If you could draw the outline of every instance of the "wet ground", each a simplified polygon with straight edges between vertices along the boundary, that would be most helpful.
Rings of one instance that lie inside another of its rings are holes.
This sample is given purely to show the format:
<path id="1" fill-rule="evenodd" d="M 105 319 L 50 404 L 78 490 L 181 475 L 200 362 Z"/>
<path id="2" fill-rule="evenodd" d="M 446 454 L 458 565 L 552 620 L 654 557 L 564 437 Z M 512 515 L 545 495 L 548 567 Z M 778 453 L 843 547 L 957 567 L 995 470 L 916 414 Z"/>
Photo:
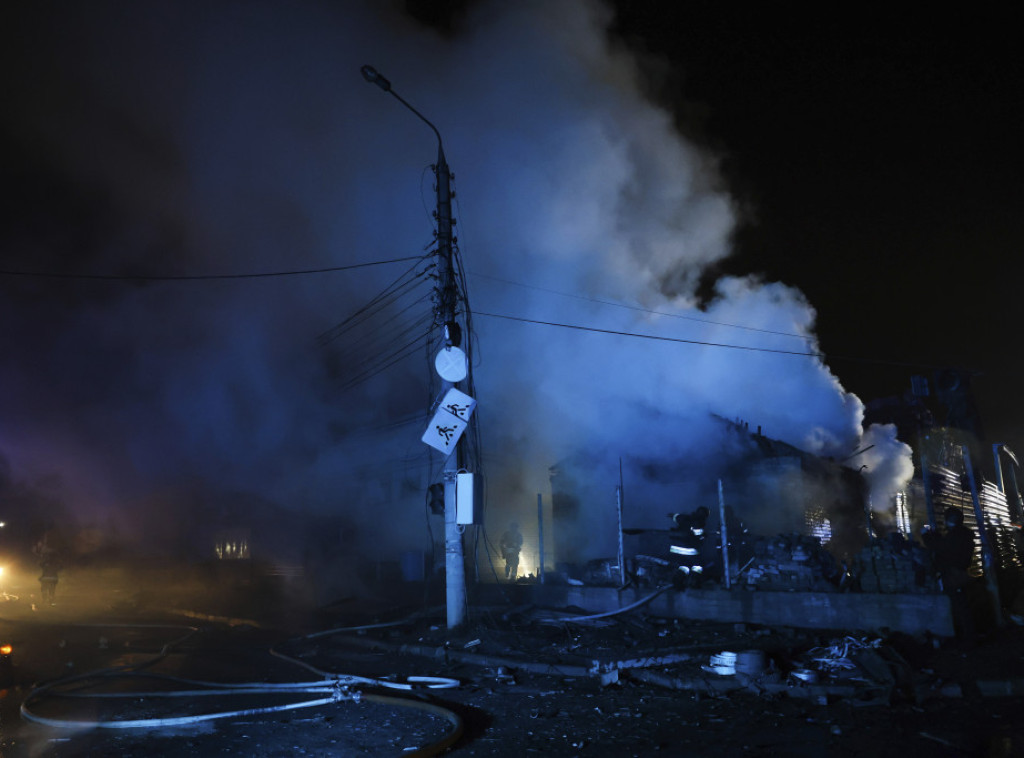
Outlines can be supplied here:
<path id="1" fill-rule="evenodd" d="M 0 636 L 14 645 L 13 666 L 0 696 L 0 756 L 163 755 L 454 755 L 477 756 L 563 755 L 980 756 L 1024 756 L 1024 630 L 1014 626 L 994 631 L 969 651 L 947 641 L 669 620 L 634 613 L 589 621 L 576 619 L 580 609 L 541 609 L 521 601 L 475 605 L 464 629 L 448 632 L 440 611 L 415 604 L 378 606 L 352 599 L 318 612 L 266 591 L 226 595 L 194 587 L 145 592 L 96 573 L 62 582 L 55 607 L 35 605 L 30 586 L 0 602 Z M 64 684 L 40 693 L 33 685 L 63 680 Z M 282 691 L 279 685 L 305 683 L 305 691 Z M 235 717 L 204 720 L 208 714 L 230 712 Z M 344 687 L 330 685 L 341 674 Z"/>

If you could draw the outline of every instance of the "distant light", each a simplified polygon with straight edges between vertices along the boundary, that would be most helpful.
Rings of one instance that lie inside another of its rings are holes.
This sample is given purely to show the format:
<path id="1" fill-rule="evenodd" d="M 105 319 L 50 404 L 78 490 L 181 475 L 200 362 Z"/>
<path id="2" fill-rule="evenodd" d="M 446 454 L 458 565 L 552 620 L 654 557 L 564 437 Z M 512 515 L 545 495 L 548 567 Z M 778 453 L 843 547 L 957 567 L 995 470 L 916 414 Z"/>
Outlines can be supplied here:
<path id="1" fill-rule="evenodd" d="M 906 492 L 896 492 L 895 499 L 896 523 L 899 533 L 905 536 L 911 535 L 912 529 L 909 510 L 907 504 Z"/>
<path id="2" fill-rule="evenodd" d="M 4 522 L 0 521 L 0 528 L 2 528 L 6 526 L 6 522 Z"/>
<path id="3" fill-rule="evenodd" d="M 361 72 L 365 80 L 370 83 L 375 84 L 383 90 L 387 92 L 391 90 L 391 86 L 390 82 L 376 71 L 376 69 L 369 65 L 365 65 L 361 67 Z"/>
<path id="4" fill-rule="evenodd" d="M 10 656 L 13 651 L 13 646 L 9 644 L 0 645 L 0 656 Z"/>
<path id="5" fill-rule="evenodd" d="M 831 521 L 827 518 L 823 518 L 821 521 L 812 525 L 810 531 L 812 536 L 818 538 L 822 545 L 826 545 L 831 541 L 832 535 Z"/>
<path id="6" fill-rule="evenodd" d="M 694 556 L 698 554 L 698 549 L 672 545 L 670 548 L 670 553 L 689 556 Z"/>

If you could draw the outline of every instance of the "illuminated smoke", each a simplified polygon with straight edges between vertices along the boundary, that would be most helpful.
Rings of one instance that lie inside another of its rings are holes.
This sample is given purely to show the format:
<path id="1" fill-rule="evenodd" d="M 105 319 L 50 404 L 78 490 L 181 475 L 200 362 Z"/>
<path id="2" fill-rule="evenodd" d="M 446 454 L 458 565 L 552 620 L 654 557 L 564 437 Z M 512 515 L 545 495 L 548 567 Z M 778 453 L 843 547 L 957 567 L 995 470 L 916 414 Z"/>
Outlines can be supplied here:
<path id="1" fill-rule="evenodd" d="M 856 459 L 858 464 L 868 465 L 864 472 L 868 483 L 872 508 L 877 511 L 891 510 L 892 498 L 898 492 L 904 489 L 907 482 L 912 478 L 914 472 L 911 447 L 897 439 L 895 424 L 874 424 L 867 429 L 862 439 L 862 445 L 873 446 Z"/>
<path id="2" fill-rule="evenodd" d="M 806 450 L 840 457 L 858 448 L 862 405 L 817 358 L 788 354 L 815 352 L 814 309 L 796 289 L 751 278 L 723 279 L 705 313 L 695 309 L 694 289 L 704 267 L 726 256 L 737 215 L 710 158 L 679 137 L 668 114 L 643 99 L 632 59 L 605 38 L 610 14 L 600 3 L 549 2 L 481 3 L 452 39 L 421 28 L 390 5 L 374 3 L 95 3 L 66 9 L 61 19 L 29 14 L 7 70 L 17 70 L 9 135 L 43 188 L 27 186 L 23 204 L 37 214 L 7 234 L 4 267 L 78 272 L 180 274 L 299 270 L 416 255 L 432 242 L 434 136 L 412 113 L 358 76 L 360 65 L 371 63 L 440 128 L 456 179 L 458 228 L 477 329 L 476 376 L 492 502 L 499 514 L 531 507 L 536 492 L 547 491 L 547 467 L 582 447 L 612 462 L 622 456 L 668 461 L 720 452 L 708 414 L 744 419 Z M 134 284 L 3 279 L 4 367 L 0 374 L 0 447 L 21 480 L 49 480 L 74 510 L 89 518 L 138 510 L 161 492 L 248 491 L 289 508 L 342 514 L 365 526 L 366 541 L 422 544 L 424 462 L 421 421 L 389 431 L 373 427 L 425 410 L 427 360 L 409 360 L 349 392 L 338 391 L 355 358 L 333 366 L 314 338 L 352 313 L 402 271 L 396 266 L 289 279 Z M 484 313 L 701 342 L 780 351 L 771 352 L 632 338 L 503 320 Z"/>

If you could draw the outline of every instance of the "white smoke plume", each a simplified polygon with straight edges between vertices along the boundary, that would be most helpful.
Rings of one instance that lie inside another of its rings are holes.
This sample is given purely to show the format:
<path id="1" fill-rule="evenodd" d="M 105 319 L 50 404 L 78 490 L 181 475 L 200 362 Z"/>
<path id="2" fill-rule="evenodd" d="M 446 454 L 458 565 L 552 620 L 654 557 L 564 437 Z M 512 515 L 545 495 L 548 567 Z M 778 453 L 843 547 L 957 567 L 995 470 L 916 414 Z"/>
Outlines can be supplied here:
<path id="1" fill-rule="evenodd" d="M 910 446 L 897 439 L 895 424 L 874 424 L 867 428 L 862 438 L 862 444 L 867 448 L 864 453 L 856 458 L 857 464 L 867 466 L 863 471 L 869 487 L 871 507 L 877 511 L 886 511 L 891 503 L 893 496 L 903 489 L 914 473 L 914 465 Z"/>
<path id="2" fill-rule="evenodd" d="M 7 131 L 28 181 L 16 206 L 32 212 L 9 223 L 2 250 L 3 269 L 88 273 L 191 275 L 313 269 L 418 255 L 432 241 L 434 134 L 390 95 L 362 81 L 358 69 L 369 62 L 439 128 L 456 178 L 458 235 L 475 316 L 475 374 L 492 501 L 503 515 L 547 488 L 548 466 L 582 447 L 613 459 L 626 455 L 663 461 L 708 454 L 709 414 L 750 420 L 768 434 L 813 452 L 841 457 L 861 445 L 862 405 L 814 354 L 814 309 L 795 288 L 751 278 L 721 280 L 706 312 L 696 309 L 694 289 L 704 267 L 726 256 L 737 215 L 714 162 L 675 132 L 670 115 L 643 98 L 634 61 L 606 36 L 611 12 L 599 2 L 480 2 L 451 38 L 424 28 L 384 2 L 101 2 L 66 8 L 60 17 L 26 9 L 4 63 L 14 74 Z M 73 511 L 91 519 L 136 512 L 164 491 L 255 493 L 288 508 L 347 514 L 368 543 L 422 541 L 423 485 L 433 472 L 419 438 L 425 419 L 393 429 L 376 428 L 424 411 L 429 401 L 423 352 L 344 392 L 339 391 L 373 341 L 334 364 L 315 338 L 353 313 L 411 263 L 344 272 L 240 281 L 138 283 L 3 278 L 0 450 L 21 482 L 49 482 Z M 506 320 L 495 315 L 664 338 L 655 340 Z"/>

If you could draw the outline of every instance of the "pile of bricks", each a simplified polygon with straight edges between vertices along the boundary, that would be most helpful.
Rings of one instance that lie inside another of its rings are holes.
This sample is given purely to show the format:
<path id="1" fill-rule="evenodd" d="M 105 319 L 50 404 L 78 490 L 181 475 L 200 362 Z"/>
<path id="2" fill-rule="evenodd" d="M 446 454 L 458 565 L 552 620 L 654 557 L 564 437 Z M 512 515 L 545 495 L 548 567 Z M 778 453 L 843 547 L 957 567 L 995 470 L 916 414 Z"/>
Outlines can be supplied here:
<path id="1" fill-rule="evenodd" d="M 853 569 L 861 590 L 865 592 L 893 594 L 898 593 L 931 593 L 939 591 L 934 574 L 929 568 L 927 555 L 915 549 L 896 550 L 887 542 L 876 540 L 858 554 Z"/>
<path id="2" fill-rule="evenodd" d="M 834 580 L 838 574 L 833 557 L 823 549 L 818 538 L 797 534 L 787 534 L 769 538 L 758 538 L 753 544 L 754 556 L 749 566 L 742 571 L 741 577 L 749 589 L 779 591 L 838 591 L 838 583 Z"/>

